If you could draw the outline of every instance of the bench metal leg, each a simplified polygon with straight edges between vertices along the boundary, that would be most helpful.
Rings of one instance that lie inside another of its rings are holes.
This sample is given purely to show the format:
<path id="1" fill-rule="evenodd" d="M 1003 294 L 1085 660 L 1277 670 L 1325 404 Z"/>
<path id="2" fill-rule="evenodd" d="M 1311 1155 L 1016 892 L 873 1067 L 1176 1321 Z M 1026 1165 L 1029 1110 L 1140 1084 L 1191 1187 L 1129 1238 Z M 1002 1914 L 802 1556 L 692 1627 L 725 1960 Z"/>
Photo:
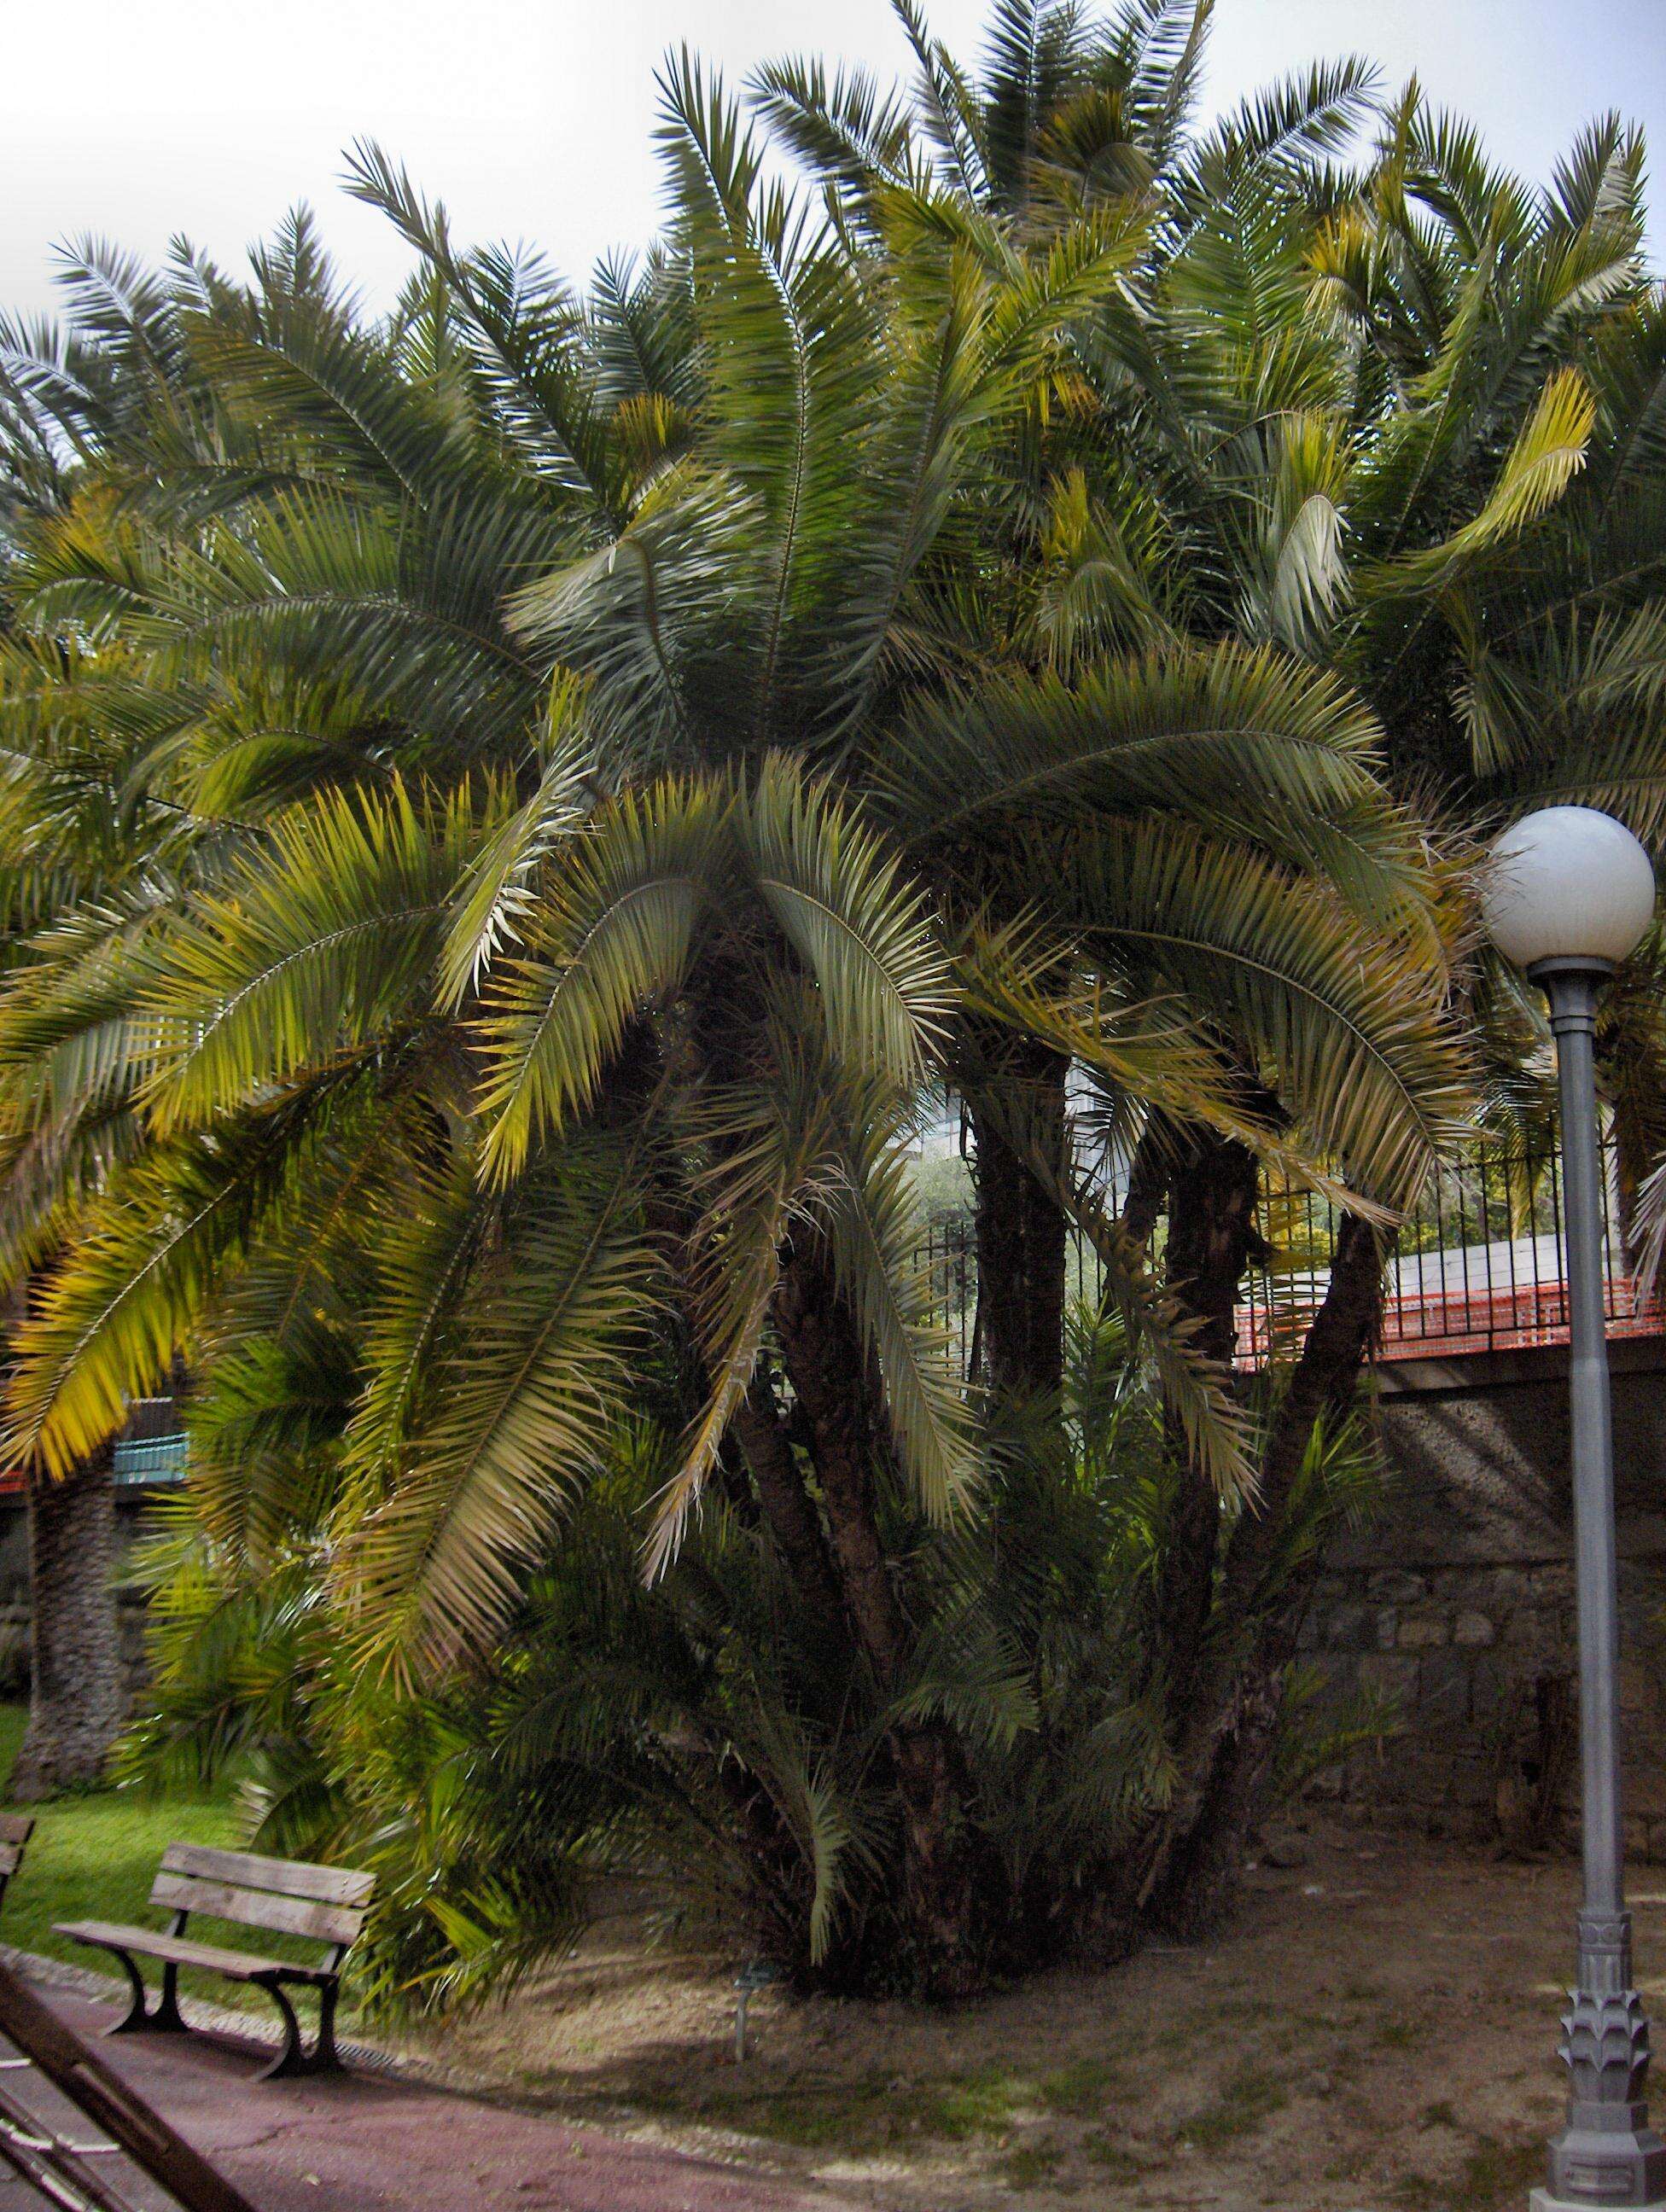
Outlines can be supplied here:
<path id="1" fill-rule="evenodd" d="M 328 2072 L 342 2070 L 342 2063 L 337 2051 L 334 2034 L 334 2023 L 338 1985 L 331 1981 L 321 1990 L 319 2031 L 314 2048 L 313 2064 L 315 2070 Z"/>
<path id="2" fill-rule="evenodd" d="M 162 1982 L 154 2008 L 148 2004 L 146 1986 L 134 1958 L 125 1951 L 112 1948 L 110 1954 L 122 1965 L 131 1989 L 128 2012 L 106 2032 L 111 2034 L 140 2032 L 187 2033 L 187 2026 L 179 2009 L 177 1994 L 177 1967 L 171 1964 L 164 1966 Z"/>
<path id="3" fill-rule="evenodd" d="M 149 2019 L 146 1987 L 136 1963 L 126 1952 L 116 1951 L 111 1953 L 123 1968 L 130 1986 L 131 1996 L 128 2012 L 106 2032 L 111 2034 L 131 2033 L 143 2028 Z"/>
<path id="4" fill-rule="evenodd" d="M 299 2021 L 293 2004 L 280 1984 L 263 1981 L 259 1984 L 277 2005 L 283 2022 L 285 2040 L 277 2057 L 253 2077 L 262 2081 L 291 2076 L 308 2071 L 302 2047 Z"/>
<path id="5" fill-rule="evenodd" d="M 161 1984 L 157 2001 L 152 2010 L 149 2024 L 153 2029 L 167 2032 L 186 2032 L 186 2024 L 179 2012 L 178 2000 L 178 1966 L 173 1963 L 164 1963 Z"/>
<path id="6" fill-rule="evenodd" d="M 283 2044 L 277 2057 L 253 2078 L 263 2081 L 344 2070 L 334 2040 L 334 2018 L 337 1993 L 336 1984 L 325 1984 L 320 1990 L 319 2027 L 313 2051 L 309 2054 L 304 2048 L 300 2021 L 292 2000 L 281 1982 L 263 1980 L 257 1984 L 274 2000 L 282 2015 L 285 2033 Z"/>

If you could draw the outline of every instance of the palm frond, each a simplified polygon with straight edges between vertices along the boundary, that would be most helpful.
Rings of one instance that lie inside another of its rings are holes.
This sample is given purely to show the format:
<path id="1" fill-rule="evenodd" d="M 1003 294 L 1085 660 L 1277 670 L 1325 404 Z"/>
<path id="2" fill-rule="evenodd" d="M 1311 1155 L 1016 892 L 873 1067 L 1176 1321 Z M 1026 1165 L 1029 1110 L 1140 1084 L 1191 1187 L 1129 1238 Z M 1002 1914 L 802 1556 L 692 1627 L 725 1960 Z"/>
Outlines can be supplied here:
<path id="1" fill-rule="evenodd" d="M 487 1065 L 478 1106 L 487 1126 L 482 1170 L 505 1182 L 522 1167 L 535 1138 L 551 1137 L 590 1099 L 605 1060 L 617 1048 L 628 1021 L 654 995 L 672 992 L 686 970 L 702 919 L 721 912 L 733 865 L 729 851 L 731 794 L 720 784 L 666 781 L 639 794 L 627 793 L 593 816 L 584 832 L 569 842 L 560 871 L 545 882 L 536 911 L 526 917 L 526 953 L 498 964 L 479 1019 Z"/>

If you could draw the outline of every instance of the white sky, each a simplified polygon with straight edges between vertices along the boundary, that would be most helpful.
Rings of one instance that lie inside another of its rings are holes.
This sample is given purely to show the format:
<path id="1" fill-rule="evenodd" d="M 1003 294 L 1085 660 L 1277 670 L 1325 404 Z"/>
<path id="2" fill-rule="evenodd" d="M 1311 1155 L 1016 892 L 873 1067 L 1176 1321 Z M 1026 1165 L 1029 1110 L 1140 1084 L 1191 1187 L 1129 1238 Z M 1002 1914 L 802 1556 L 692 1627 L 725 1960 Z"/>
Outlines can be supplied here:
<path id="1" fill-rule="evenodd" d="M 461 239 L 528 238 L 567 273 L 581 276 L 607 247 L 644 243 L 657 219 L 654 69 L 667 46 L 685 40 L 738 79 L 761 58 L 811 50 L 900 70 L 905 52 L 886 0 L 0 0 L 0 307 L 35 310 L 49 304 L 52 243 L 91 230 L 155 258 L 179 230 L 228 264 L 301 198 L 314 204 L 349 275 L 380 304 L 395 289 L 408 257 L 383 221 L 340 192 L 341 149 L 359 135 L 376 138 L 450 208 Z M 1393 82 L 1417 70 L 1432 95 L 1475 116 L 1499 157 L 1541 176 L 1583 120 L 1613 106 L 1649 126 L 1657 174 L 1666 168 L 1666 0 L 1219 0 L 1208 93 L 1213 106 L 1312 58 L 1360 50 L 1378 60 Z M 934 0 L 933 25 L 964 59 L 977 55 L 983 0 Z"/>

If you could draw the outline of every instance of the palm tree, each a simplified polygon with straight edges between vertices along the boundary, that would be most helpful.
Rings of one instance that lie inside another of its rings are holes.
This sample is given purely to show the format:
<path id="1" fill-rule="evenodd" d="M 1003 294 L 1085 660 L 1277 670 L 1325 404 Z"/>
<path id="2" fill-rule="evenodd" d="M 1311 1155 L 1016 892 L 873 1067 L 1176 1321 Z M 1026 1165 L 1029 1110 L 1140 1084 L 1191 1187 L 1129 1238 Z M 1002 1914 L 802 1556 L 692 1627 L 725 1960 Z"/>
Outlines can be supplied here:
<path id="1" fill-rule="evenodd" d="M 32 535 L 12 573 L 25 622 L 82 623 L 98 647 L 50 682 L 53 713 L 117 732 L 130 785 L 175 824 L 129 910 L 94 912 L 32 965 L 8 1006 L 11 1065 L 82 1045 L 94 974 L 119 1073 L 100 1079 L 138 1114 L 144 1148 L 99 1191 L 104 1211 L 27 1334 L 19 1432 L 52 1465 L 94 1445 L 175 1344 L 200 1331 L 235 1373 L 257 1331 L 236 1312 L 293 1213 L 324 1212 L 277 1317 L 301 1328 L 347 1217 L 311 1190 L 340 1175 L 357 1202 L 372 1141 L 416 1184 L 437 1126 L 447 1172 L 532 1173 L 574 1110 L 604 1097 L 646 1012 L 689 990 L 696 941 L 714 998 L 767 1034 L 769 995 L 692 930 L 702 870 L 660 882 L 653 867 L 721 820 L 720 883 L 746 877 L 727 839 L 763 804 L 853 848 L 832 791 L 873 791 L 940 891 L 974 1018 L 955 1028 L 962 1079 L 1003 1032 L 1091 1066 L 1116 1091 L 1255 1141 L 1348 1152 L 1392 1182 L 1438 1127 L 1440 1036 L 1416 1021 L 1418 855 L 1372 781 L 1369 730 L 1335 688 L 1230 649 L 1122 662 L 1073 643 L 1054 678 L 1037 674 L 1057 567 L 1021 590 L 1008 480 L 1060 344 L 1148 249 L 1143 201 L 1061 225 L 1045 247 L 966 251 L 953 194 L 903 193 L 880 256 L 814 231 L 760 180 L 754 145 L 688 63 L 667 85 L 679 217 L 670 254 L 640 277 L 609 270 L 587 310 L 505 256 L 459 256 L 440 216 L 370 154 L 360 179 L 423 249 L 430 275 L 388 330 L 357 331 L 299 224 L 244 295 L 189 261 L 132 344 L 149 399 L 119 410 L 67 514 Z M 933 1397 L 898 1352 L 902 1289 L 879 1300 L 812 1205 L 775 1260 L 800 1192 L 789 1178 L 758 1218 L 759 1256 L 684 1314 L 707 1394 L 678 1498 L 696 1497 L 731 1425 L 806 1577 L 823 1520 L 840 1601 L 883 1685 L 904 1653 L 873 1532 L 872 1454 Z M 806 890 L 778 953 L 875 1023 L 884 964 Z M 839 1109 L 866 1180 L 885 1186 L 907 1085 L 940 1060 L 879 1027 L 891 1096 Z M 589 1040 L 544 1022 L 536 998 L 577 954 L 538 935 L 572 897 L 586 955 L 609 958 Z M 1168 1362 L 1211 1480 L 1241 1468 L 1219 1385 L 1183 1356 Z M 921 1735 L 923 1864 L 952 1822 L 952 1761 L 935 1722 Z M 1097 808 L 1034 942 L 1027 910 L 1061 817 L 1087 797 Z M 1010 584 L 1030 633 L 1012 650 L 965 608 L 990 579 Z M 484 1624 L 510 1583 L 485 1543 L 474 1598 L 441 1577 L 441 1608 Z M 1073 722 L 1077 741 L 1037 804 L 1011 806 L 1010 757 L 1054 755 Z M 772 1124 L 733 1121 L 695 1156 L 753 1174 Z M 1277 1036 L 1291 1102 L 1273 1110 L 1245 1085 L 1236 1037 L 1259 1056 Z M 967 771 L 982 811 L 976 852 L 944 836 L 939 798 Z M 583 871 L 611 834 L 635 846 L 613 908 Z M 755 1364 L 766 1315 L 779 1335 L 799 1430 Z M 1179 1010 L 1199 990 L 1221 1029 L 1202 1048 L 1183 1035 Z M 1180 772 L 1224 721 L 1211 789 Z M 954 1458 L 941 1435 L 925 1460 L 942 1510 Z M 702 1081 L 736 1082 L 707 1023 Z M 691 1218 L 732 1256 L 732 1223 L 703 1206 Z M 469 1209 L 459 1226 L 468 1260 L 496 1217 Z M 871 982 L 836 984 L 827 962 L 839 945 Z M 818 1511 L 792 1454 L 809 1425 Z M 984 696 L 982 756 L 954 741 Z M 1098 1223 L 1106 1260 L 1135 1273 L 1114 1224 Z M 787 760 L 806 752 L 835 785 L 807 784 Z M 1374 1091 L 1356 1079 L 1383 1054 L 1397 1073 Z M 1031 1134 L 1009 1111 L 1010 1152 L 1021 1164 Z M 355 1495 L 376 1527 L 406 1510 Z M 444 801 L 415 796 L 400 775 L 450 788 Z M 1049 1218 L 1082 1194 L 1041 1187 Z M 1286 986 L 1311 1011 L 1290 1030 Z M 528 1506 L 498 1510 L 508 1542 Z"/>
<path id="2" fill-rule="evenodd" d="M 970 251 L 1039 254 L 1085 214 L 1145 203 L 1150 240 L 1135 273 L 1076 328 L 1070 400 L 1035 427 L 1009 470 L 1021 493 L 1000 609 L 1006 645 L 1031 605 L 1031 664 L 1073 670 L 1106 647 L 1241 641 L 1346 679 L 1380 723 L 1379 757 L 1419 815 L 1433 806 L 1457 851 L 1519 809 L 1562 797 L 1610 806 L 1657 838 L 1663 787 L 1657 674 L 1661 293 L 1641 264 L 1641 141 L 1613 117 L 1588 130 L 1543 194 L 1491 168 L 1466 125 L 1428 112 L 1416 88 L 1375 110 L 1371 71 L 1350 63 L 1291 81 L 1195 138 L 1186 129 L 1208 9 L 1132 5 L 1109 23 L 1018 0 L 997 9 L 983 76 L 960 68 L 905 8 L 919 75 L 911 100 L 793 63 L 763 73 L 758 99 L 855 223 L 879 234 L 897 200 L 946 195 Z M 1231 1873 L 1249 1803 L 1219 1757 L 1252 1775 L 1265 1762 L 1302 1595 L 1291 1585 L 1249 1667 L 1201 1658 L 1270 1558 L 1315 1409 L 1342 1403 L 1369 1335 L 1381 1242 L 1351 1226 L 1259 1472 L 1260 1513 L 1240 1522 L 1226 1547 L 1213 1487 L 1195 1462 L 1183 1479 L 1160 1620 L 1189 1773 L 1158 1853 L 1171 1910 L 1195 1917 Z M 1239 1132 L 1157 1115 L 1146 1122 L 1124 1226 L 1144 1239 L 1161 1216 L 1167 1286 L 1217 1358 L 1230 1351 L 1239 1283 L 1257 1245 L 1257 1162 Z M 1609 1004 L 1609 1058 L 1627 1187 L 1641 1186 L 1659 1149 L 1659 995 L 1644 963 Z M 1015 1196 L 1000 1127 L 978 1127 L 986 1278 L 1022 1284 L 1012 1324 L 1018 1342 L 1038 1290 L 996 1247 L 1033 1248 L 1020 1224 L 1049 1178 Z M 1493 1095 L 1517 1097 L 1537 1018 L 1511 980 L 1488 968 L 1460 985 L 1479 1022 Z M 1224 1040 L 1272 1112 L 1285 1078 L 1254 1031 L 1217 1014 Z M 1375 111 L 1378 140 L 1357 167 L 1331 166 Z M 1044 1114 L 1063 1114 L 1056 1065 Z M 1040 1148 L 1049 1160 L 1067 1148 L 1054 1127 Z"/>
<path id="3" fill-rule="evenodd" d="M 64 514 L 30 533 L 10 571 L 24 629 L 83 624 L 92 648 L 13 693 L 16 723 L 90 724 L 123 749 L 127 787 L 173 824 L 137 884 L 100 883 L 32 942 L 9 997 L 7 1052 L 20 1130 L 38 1123 L 37 1071 L 104 1048 L 61 1112 L 72 1137 L 118 1110 L 143 1130 L 137 1152 L 104 1164 L 76 1243 L 23 1330 L 13 1412 L 18 1441 L 58 1478 L 119 1419 L 122 1402 L 185 1342 L 225 1392 L 331 1348 L 379 1194 L 388 1218 L 376 1279 L 385 1334 L 413 1273 L 429 1315 L 381 1389 L 362 1343 L 342 1597 L 397 1673 L 432 1669 L 489 1632 L 629 1381 L 622 1349 L 649 1328 L 669 1273 L 692 1363 L 688 1451 L 656 1542 L 672 1545 L 745 1403 L 779 1273 L 785 1355 L 812 1423 L 830 1534 L 815 1528 L 798 1466 L 751 1395 L 757 1491 L 800 1571 L 835 1594 L 882 1697 L 893 1689 L 907 1640 L 874 1526 L 873 1451 L 940 1518 L 964 1490 L 966 1447 L 939 1358 L 923 1339 L 895 1163 L 909 1101 L 931 1062 L 942 966 L 894 861 L 770 744 L 775 694 L 805 683 L 794 605 L 829 554 L 721 448 L 679 464 L 678 316 L 664 271 L 607 279 L 587 316 L 482 258 L 455 264 L 437 234 L 429 312 L 370 335 L 352 329 L 298 225 L 246 296 L 189 264 L 170 310 L 189 368 L 148 417 L 108 438 Z M 965 1876 L 946 1853 L 954 1746 L 930 1713 L 890 1727 L 923 1948 L 964 1977 Z M 917 422 L 930 364 L 896 383 L 861 492 L 879 565 L 909 562 L 877 484 Z M 848 282 L 844 399 L 874 390 L 873 318 Z M 1025 325 L 982 317 L 987 392 L 1044 325 L 1044 297 Z M 751 697 L 754 715 L 702 744 L 690 711 L 722 651 L 726 723 Z M 548 646 L 575 606 L 599 665 L 575 652 L 552 696 Z M 726 544 L 749 589 L 727 611 L 702 599 Z M 553 570 L 558 580 L 512 631 L 502 621 L 513 585 Z M 465 1348 L 423 1267 L 483 1323 Z M 62 1176 L 31 1196 L 35 1235 L 71 1189 Z M 690 225 L 721 217 L 690 185 Z M 647 380 L 658 330 L 667 374 Z"/>
<path id="4" fill-rule="evenodd" d="M 1264 632 L 1351 679 L 1383 721 L 1391 775 L 1461 849 L 1526 807 L 1566 798 L 1614 807 L 1657 841 L 1666 760 L 1651 644 L 1659 629 L 1658 564 L 1638 558 L 1633 518 L 1659 500 L 1658 295 L 1641 270 L 1638 141 L 1611 118 L 1589 131 L 1543 195 L 1489 172 L 1471 132 L 1425 112 L 1414 89 L 1388 111 L 1371 161 L 1329 205 L 1293 226 L 1223 175 L 1208 215 L 1175 258 L 1142 338 L 1138 430 L 1168 461 L 1169 499 L 1183 526 L 1205 536 L 1216 571 Z M 1515 1093 L 1537 1018 L 1512 980 L 1486 965 L 1456 973 L 1467 1018 L 1481 1040 L 1495 1095 Z M 1269 1686 L 1289 1661 L 1297 1614 L 1287 1603 L 1250 1669 L 1219 1669 L 1194 1698 L 1188 1730 L 1202 1775 L 1179 1798 L 1183 1811 L 1229 1785 L 1207 1750 L 1225 1696 L 1242 1704 L 1258 1667 Z M 1633 1132 L 1659 1109 L 1643 1106 L 1658 1002 L 1642 975 L 1614 1001 L 1614 1063 L 1632 1071 L 1615 1097 Z M 1170 1881 L 1177 1912 L 1193 1913 L 1211 1889 L 1195 1850 L 1182 1849 Z M 1244 1587 L 1272 1541 L 1269 1526 L 1249 1523 L 1230 1547 L 1221 1591 L 1230 1597 L 1241 1543 Z M 1271 1508 L 1295 1478 L 1293 1441 L 1279 1481 L 1263 1475 L 1262 1498 Z M 1178 392 L 1192 440 L 1169 437 Z M 1637 1177 L 1649 1140 L 1626 1134 Z M 1347 1293 L 1339 1248 L 1331 1297 Z"/>
<path id="5" fill-rule="evenodd" d="M 1106 340 L 1139 359 L 1146 299 L 1230 176 L 1250 195 L 1306 210 L 1319 182 L 1316 163 L 1344 140 L 1365 108 L 1372 72 L 1354 60 L 1289 82 L 1199 137 L 1191 128 L 1211 10 L 1207 0 L 1131 0 L 1104 18 L 1073 7 L 1007 0 L 994 8 L 982 72 L 958 64 L 909 0 L 896 0 L 918 72 L 911 97 L 886 96 L 861 72 L 828 80 L 818 64 L 785 61 L 761 72 L 754 85 L 758 106 L 855 224 L 883 241 L 902 205 L 939 227 L 968 254 L 1008 272 L 1041 264 L 1084 228 L 1138 226 L 1141 252 L 1074 331 L 1067 379 L 1031 408 L 1003 458 L 999 483 L 1001 588 L 954 612 L 982 617 L 975 649 L 1031 671 L 1071 671 L 1109 653 L 1171 648 L 1197 634 L 1179 577 L 1194 573 L 1185 538 L 1156 538 L 1161 511 L 1140 489 L 1117 417 L 1126 412 L 1120 391 L 1084 424 L 1081 403 L 1104 379 Z M 969 1097 L 976 1140 L 982 1338 L 994 1383 L 1043 1391 L 1057 1381 L 1065 1253 L 1061 1209 L 1010 1141 L 1011 1090 L 1048 1159 L 1065 1158 L 1065 1056 L 1036 1037 L 1020 1042 L 1010 1033 Z M 1231 1303 L 1212 1300 L 1200 1340 L 1217 1361 L 1231 1354 Z M 1206 617 L 1201 635 L 1210 642 L 1231 628 Z"/>
<path id="6" fill-rule="evenodd" d="M 1105 79 L 1025 99 L 1046 124 L 1105 125 L 1070 189 L 1025 185 L 999 55 L 982 131 L 990 165 L 927 172 L 904 147 L 825 229 L 763 178 L 758 145 L 691 62 L 666 80 L 677 216 L 666 250 L 575 301 L 526 259 L 464 252 L 397 170 L 367 151 L 358 179 L 422 250 L 426 272 L 387 326 L 359 325 L 299 222 L 243 289 L 186 257 L 159 303 L 115 319 L 120 402 L 90 428 L 50 348 L 26 372 L 55 451 L 82 452 L 51 514 L 22 518 L 7 588 L 34 656 L 4 698 L 35 811 L 52 733 L 91 732 L 140 831 L 143 865 L 75 888 L 30 941 L 0 1012 L 0 1059 L 21 1132 L 38 1127 L 37 1071 L 60 1069 L 62 1138 L 91 1169 L 44 1179 L 27 1223 L 74 1200 L 77 1234 L 23 1332 L 13 1425 L 49 1469 L 93 1450 L 181 1345 L 202 1370 L 204 1424 L 250 1448 L 206 1508 L 216 1543 L 257 1571 L 313 1558 L 363 1694 L 413 1696 L 491 1643 L 628 1405 L 641 1343 L 673 1350 L 680 1442 L 650 1544 L 661 1566 L 707 1503 L 757 1516 L 809 1618 L 851 1644 L 897 1805 L 911 1938 L 929 1986 L 970 1985 L 1012 1900 L 989 1853 L 960 1707 L 921 1686 L 929 1577 L 909 1534 L 970 1513 L 978 1459 L 912 1274 L 902 1146 L 921 1089 L 953 1078 L 980 1115 L 987 1231 L 1009 1197 L 1022 1252 L 1001 1359 L 1015 1387 L 1057 1380 L 1061 1222 L 1083 1223 L 1168 1385 L 1182 1451 L 1153 1680 L 1213 1758 L 1225 1681 L 1196 1679 L 1217 1571 L 1228 1622 L 1254 1609 L 1321 1411 L 1343 1402 L 1368 1334 L 1378 1276 L 1373 1224 L 1408 1195 L 1460 1097 L 1462 1068 L 1438 1012 L 1449 950 L 1417 821 L 1384 790 L 1371 713 L 1302 642 L 1325 568 L 1310 500 L 1261 508 L 1303 460 L 1296 398 L 1341 390 L 1332 324 L 1308 345 L 1243 329 L 1184 382 L 1202 286 L 1225 249 L 1179 134 L 1191 29 L 1160 76 L 1141 33 Z M 1354 1209 L 1326 1311 L 1256 1443 L 1198 1331 L 1230 1315 L 1260 1157 L 1290 1159 Z M 1272 225 L 1281 291 L 1301 295 L 1322 151 L 1349 88 L 1231 125 L 1203 145 Z M 1171 1311 L 1148 1284 L 1138 1222 L 1106 1220 L 1060 1133 L 1067 1060 L 1168 1165 Z M 1185 1819 L 1144 1834 L 1114 1919 L 1195 1830 L 1224 1863 L 1254 1789 L 1221 1793 L 1193 1745 Z M 1224 1249 L 1207 1296 L 1186 1252 L 1184 1146 L 1226 1162 Z M 1270 1662 L 1243 1762 L 1253 1783 L 1279 1717 Z M 1219 1502 L 1256 1469 L 1267 1509 L 1225 1525 Z M 1062 53 L 1063 21 L 1034 45 L 1037 85 Z M 1260 444 L 1255 380 L 1286 402 Z M 780 1820 L 754 1774 L 747 1818 Z"/>

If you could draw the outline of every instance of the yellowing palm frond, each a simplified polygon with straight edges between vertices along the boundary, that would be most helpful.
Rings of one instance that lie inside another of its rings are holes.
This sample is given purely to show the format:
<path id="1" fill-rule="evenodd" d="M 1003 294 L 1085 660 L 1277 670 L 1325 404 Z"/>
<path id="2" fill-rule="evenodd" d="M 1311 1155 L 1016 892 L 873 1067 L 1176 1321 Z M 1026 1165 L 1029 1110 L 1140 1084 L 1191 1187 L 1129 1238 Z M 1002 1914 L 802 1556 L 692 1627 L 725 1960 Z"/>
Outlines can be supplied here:
<path id="1" fill-rule="evenodd" d="M 337 1579 L 363 1654 L 406 1680 L 432 1675 L 489 1647 L 569 1502 L 599 1466 L 605 1437 L 629 1394 L 632 1358 L 652 1327 L 660 1282 L 657 1257 L 641 1231 L 636 1158 L 629 1146 L 604 1140 L 568 1147 L 560 1166 L 521 1193 L 502 1255 L 471 1282 L 464 1324 L 453 1334 L 420 1435 L 406 1447 L 384 1501 L 373 1505 L 341 1547 Z"/>

